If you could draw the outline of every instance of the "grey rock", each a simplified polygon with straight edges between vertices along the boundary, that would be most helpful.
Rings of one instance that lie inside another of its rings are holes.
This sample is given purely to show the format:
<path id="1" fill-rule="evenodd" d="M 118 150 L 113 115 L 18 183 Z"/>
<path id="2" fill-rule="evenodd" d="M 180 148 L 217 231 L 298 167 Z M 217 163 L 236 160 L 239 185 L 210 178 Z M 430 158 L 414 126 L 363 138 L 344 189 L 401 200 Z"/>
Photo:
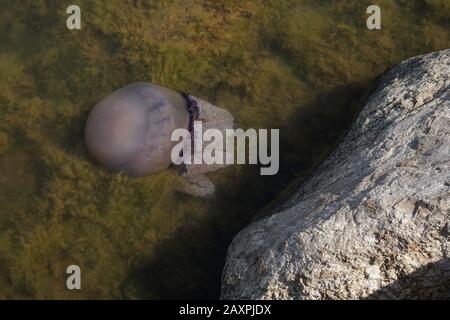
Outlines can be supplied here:
<path id="1" fill-rule="evenodd" d="M 222 299 L 296 299 L 433 298 L 450 296 L 450 128 L 450 49 L 403 61 L 389 70 L 380 78 L 378 87 L 364 107 L 347 135 L 326 161 L 290 196 L 267 217 L 252 223 L 236 236 L 229 248 L 222 280 Z"/>

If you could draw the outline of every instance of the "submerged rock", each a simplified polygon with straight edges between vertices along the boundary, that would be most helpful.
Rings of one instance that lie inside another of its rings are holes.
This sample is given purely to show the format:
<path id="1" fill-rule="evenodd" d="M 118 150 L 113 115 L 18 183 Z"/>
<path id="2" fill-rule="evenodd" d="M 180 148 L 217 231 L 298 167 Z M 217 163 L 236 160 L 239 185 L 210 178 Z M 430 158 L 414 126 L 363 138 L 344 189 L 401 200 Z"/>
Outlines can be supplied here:
<path id="1" fill-rule="evenodd" d="M 222 299 L 329 299 L 378 298 L 435 298 L 450 297 L 450 81 L 450 49 L 407 60 L 394 67 L 381 77 L 378 88 L 371 97 L 344 140 L 312 176 L 267 217 L 251 224 L 236 236 L 229 248 L 222 283 Z"/>

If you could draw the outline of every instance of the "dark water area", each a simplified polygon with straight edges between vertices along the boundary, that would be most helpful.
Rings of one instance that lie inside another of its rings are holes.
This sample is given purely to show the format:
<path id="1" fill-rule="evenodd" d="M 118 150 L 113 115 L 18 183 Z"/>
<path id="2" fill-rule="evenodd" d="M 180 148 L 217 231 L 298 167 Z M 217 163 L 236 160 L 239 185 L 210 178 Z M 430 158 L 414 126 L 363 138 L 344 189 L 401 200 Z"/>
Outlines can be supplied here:
<path id="1" fill-rule="evenodd" d="M 164 1 L 78 1 L 82 14 L 82 30 L 69 31 L 66 27 L 68 1 L 53 0 L 15 1 L 5 0 L 0 3 L 0 298 L 55 299 L 162 299 L 166 298 L 216 299 L 220 293 L 220 279 L 228 245 L 237 232 L 308 174 L 332 151 L 364 103 L 379 74 L 392 65 L 413 56 L 450 47 L 449 1 L 429 0 L 401 1 L 316 1 L 308 0 L 246 1 L 222 0 Z M 207 175 L 217 186 L 216 195 L 205 199 L 195 198 L 175 192 L 172 187 L 180 178 L 174 169 L 145 178 L 133 179 L 101 169 L 89 156 L 83 140 L 84 125 L 91 107 L 105 95 L 125 85 L 137 81 L 145 81 L 193 94 L 233 113 L 237 128 L 280 128 L 280 172 L 274 176 L 260 176 L 257 166 L 233 166 Z M 82 291 L 69 291 L 66 287 L 66 267 L 73 263 L 82 268 Z M 366 7 L 376 3 L 382 8 L 382 30 L 367 30 Z"/>

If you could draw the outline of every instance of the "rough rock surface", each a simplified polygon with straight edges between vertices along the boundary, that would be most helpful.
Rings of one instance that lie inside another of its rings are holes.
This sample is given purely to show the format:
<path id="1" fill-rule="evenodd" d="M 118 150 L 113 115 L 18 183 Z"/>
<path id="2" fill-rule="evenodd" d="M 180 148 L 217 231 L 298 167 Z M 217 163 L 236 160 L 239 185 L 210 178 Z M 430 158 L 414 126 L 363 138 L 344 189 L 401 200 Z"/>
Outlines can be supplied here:
<path id="1" fill-rule="evenodd" d="M 380 78 L 379 86 L 363 109 L 346 137 L 334 152 L 298 190 L 268 217 L 253 223 L 237 235 L 230 246 L 223 274 L 222 299 L 325 299 L 382 298 L 450 298 L 450 78 L 450 49 L 407 60 L 392 68 Z"/>

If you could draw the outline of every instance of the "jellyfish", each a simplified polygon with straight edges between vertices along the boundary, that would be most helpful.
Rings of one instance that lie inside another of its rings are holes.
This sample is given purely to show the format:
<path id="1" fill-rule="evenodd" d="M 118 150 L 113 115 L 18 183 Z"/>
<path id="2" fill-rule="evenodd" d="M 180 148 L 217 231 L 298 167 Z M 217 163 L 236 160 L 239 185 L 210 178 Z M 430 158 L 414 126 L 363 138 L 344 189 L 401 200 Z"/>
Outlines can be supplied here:
<path id="1" fill-rule="evenodd" d="M 124 173 L 132 178 L 138 178 L 148 176 L 166 169 L 172 165 L 171 152 L 176 142 L 170 140 L 173 130 L 180 128 L 191 130 L 193 121 L 202 121 L 207 128 L 216 128 L 223 130 L 233 127 L 233 118 L 229 112 L 188 94 L 180 93 L 167 88 L 148 83 L 139 82 L 131 84 L 119 89 L 105 97 L 94 106 L 88 117 L 85 128 L 85 139 L 87 148 L 94 159 L 103 167 L 111 171 Z M 204 174 L 221 168 L 227 165 L 188 164 L 175 167 L 183 178 L 175 190 L 195 196 L 203 197 L 213 194 L 215 189 L 213 184 Z"/>

